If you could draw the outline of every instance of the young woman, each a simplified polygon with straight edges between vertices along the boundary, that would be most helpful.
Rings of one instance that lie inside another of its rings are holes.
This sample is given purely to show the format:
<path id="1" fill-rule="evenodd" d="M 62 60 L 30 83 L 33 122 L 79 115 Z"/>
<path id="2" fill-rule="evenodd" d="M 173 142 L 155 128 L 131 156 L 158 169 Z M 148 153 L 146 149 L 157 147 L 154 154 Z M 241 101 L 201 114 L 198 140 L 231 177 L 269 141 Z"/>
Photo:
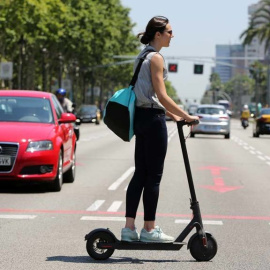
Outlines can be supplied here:
<path id="1" fill-rule="evenodd" d="M 163 233 L 161 229 L 155 225 L 155 217 L 159 194 L 159 187 L 162 176 L 165 156 L 167 149 L 167 129 L 165 119 L 165 114 L 172 118 L 175 122 L 183 118 L 188 122 L 198 120 L 198 117 L 189 115 L 184 111 L 167 95 L 164 81 L 167 77 L 167 71 L 164 64 L 164 60 L 162 56 L 159 52 L 163 47 L 169 47 L 173 34 L 172 28 L 167 18 L 160 16 L 151 19 L 148 23 L 145 32 L 138 34 L 138 37 L 142 36 L 140 42 L 147 45 L 138 56 L 133 69 L 135 69 L 140 59 L 150 50 L 154 51 L 147 54 L 146 58 L 143 63 L 136 83 L 134 89 L 136 96 L 136 108 L 134 124 L 134 131 L 136 136 L 135 157 L 135 172 L 129 184 L 126 196 L 126 223 L 121 232 L 121 240 L 126 241 L 163 242 L 173 242 L 174 238 Z M 135 224 L 136 214 L 142 192 L 143 192 L 144 220 L 144 227 L 141 231 L 140 236 L 136 229 Z"/>

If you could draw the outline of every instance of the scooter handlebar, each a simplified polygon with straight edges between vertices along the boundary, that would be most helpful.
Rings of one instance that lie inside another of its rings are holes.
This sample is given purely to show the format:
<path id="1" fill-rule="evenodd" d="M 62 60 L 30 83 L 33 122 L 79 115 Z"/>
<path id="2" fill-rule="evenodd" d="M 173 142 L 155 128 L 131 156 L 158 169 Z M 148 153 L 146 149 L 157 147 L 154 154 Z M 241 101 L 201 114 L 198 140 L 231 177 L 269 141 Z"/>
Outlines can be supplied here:
<path id="1" fill-rule="evenodd" d="M 186 122 L 186 120 L 179 120 L 181 121 L 177 121 L 177 125 L 181 126 L 181 127 L 186 125 L 190 126 L 199 124 L 199 120 L 195 120 L 191 122 Z"/>

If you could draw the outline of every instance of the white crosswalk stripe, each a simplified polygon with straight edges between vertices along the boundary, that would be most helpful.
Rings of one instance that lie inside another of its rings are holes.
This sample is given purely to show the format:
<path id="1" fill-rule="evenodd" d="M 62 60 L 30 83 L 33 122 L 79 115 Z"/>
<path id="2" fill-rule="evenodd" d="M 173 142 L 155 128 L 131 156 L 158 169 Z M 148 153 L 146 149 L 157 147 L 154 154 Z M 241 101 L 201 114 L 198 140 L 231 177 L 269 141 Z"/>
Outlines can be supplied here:
<path id="1" fill-rule="evenodd" d="M 122 205 L 122 201 L 114 201 L 110 207 L 108 208 L 107 212 L 117 212 L 121 205 Z"/>
<path id="2" fill-rule="evenodd" d="M 104 200 L 97 200 L 89 207 L 88 207 L 86 211 L 97 211 L 101 205 L 106 201 Z"/>
<path id="3" fill-rule="evenodd" d="M 105 216 L 82 216 L 80 220 L 93 221 L 125 221 L 125 217 L 111 217 L 107 216 L 109 217 Z"/>
<path id="4" fill-rule="evenodd" d="M 206 225 L 223 225 L 223 222 L 222 221 L 208 220 L 203 220 L 203 224 Z M 179 219 L 175 220 L 175 223 L 180 224 L 189 224 L 190 222 L 190 220 L 184 220 Z"/>
<path id="5" fill-rule="evenodd" d="M 27 220 L 32 219 L 34 219 L 38 216 L 34 215 L 0 215 L 0 219 L 29 219 Z"/>

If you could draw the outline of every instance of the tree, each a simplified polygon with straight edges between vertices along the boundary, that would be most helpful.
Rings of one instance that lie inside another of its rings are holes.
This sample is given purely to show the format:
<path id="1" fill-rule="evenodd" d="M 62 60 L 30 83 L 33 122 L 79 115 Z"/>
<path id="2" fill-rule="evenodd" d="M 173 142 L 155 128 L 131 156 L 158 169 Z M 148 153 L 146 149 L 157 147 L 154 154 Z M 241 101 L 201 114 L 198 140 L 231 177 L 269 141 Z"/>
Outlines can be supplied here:
<path id="1" fill-rule="evenodd" d="M 221 81 L 220 77 L 218 73 L 213 73 L 210 75 L 210 79 L 209 79 L 211 84 L 210 86 L 210 90 L 214 90 L 218 89 L 221 90 L 223 87 L 223 85 Z"/>
<path id="2" fill-rule="evenodd" d="M 173 87 L 171 82 L 169 81 L 165 81 L 165 85 L 168 96 L 170 96 L 175 102 L 179 104 L 180 102 L 179 95 L 178 97 L 177 92 L 175 88 Z"/>
<path id="3" fill-rule="evenodd" d="M 240 38 L 244 38 L 243 43 L 245 45 L 250 45 L 254 37 L 258 37 L 261 44 L 264 40 L 265 42 L 265 52 L 269 49 L 270 41 L 270 0 L 263 0 L 259 3 L 261 3 L 261 8 L 258 9 L 252 16 L 248 27 L 240 36 Z"/>
<path id="4" fill-rule="evenodd" d="M 86 90 L 95 86 L 101 86 L 105 92 L 114 85 L 126 85 L 132 73 L 132 65 L 104 67 L 109 63 L 115 62 L 112 55 L 127 54 L 136 54 L 140 44 L 132 32 L 133 25 L 129 17 L 129 9 L 122 6 L 119 0 L 82 0 L 78 1 L 72 0 L 1 0 L 0 5 L 0 58 L 14 62 L 14 71 L 13 88 L 18 88 L 19 84 L 25 89 L 36 89 L 43 85 L 50 85 L 51 79 L 60 77 L 71 79 L 73 83 L 73 95 L 78 104 L 84 101 Z"/>

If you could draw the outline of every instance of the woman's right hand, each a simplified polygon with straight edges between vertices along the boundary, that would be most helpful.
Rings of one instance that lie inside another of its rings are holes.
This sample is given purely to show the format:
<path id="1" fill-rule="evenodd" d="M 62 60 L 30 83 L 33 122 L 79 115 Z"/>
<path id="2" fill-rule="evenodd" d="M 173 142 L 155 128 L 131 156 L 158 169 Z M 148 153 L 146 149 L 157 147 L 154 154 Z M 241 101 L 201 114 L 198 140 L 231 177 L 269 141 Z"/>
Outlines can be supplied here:
<path id="1" fill-rule="evenodd" d="M 188 122 L 189 123 L 197 120 L 198 121 L 199 121 L 199 117 L 198 116 L 194 116 L 188 115 L 189 116 L 185 119 L 187 123 Z"/>

